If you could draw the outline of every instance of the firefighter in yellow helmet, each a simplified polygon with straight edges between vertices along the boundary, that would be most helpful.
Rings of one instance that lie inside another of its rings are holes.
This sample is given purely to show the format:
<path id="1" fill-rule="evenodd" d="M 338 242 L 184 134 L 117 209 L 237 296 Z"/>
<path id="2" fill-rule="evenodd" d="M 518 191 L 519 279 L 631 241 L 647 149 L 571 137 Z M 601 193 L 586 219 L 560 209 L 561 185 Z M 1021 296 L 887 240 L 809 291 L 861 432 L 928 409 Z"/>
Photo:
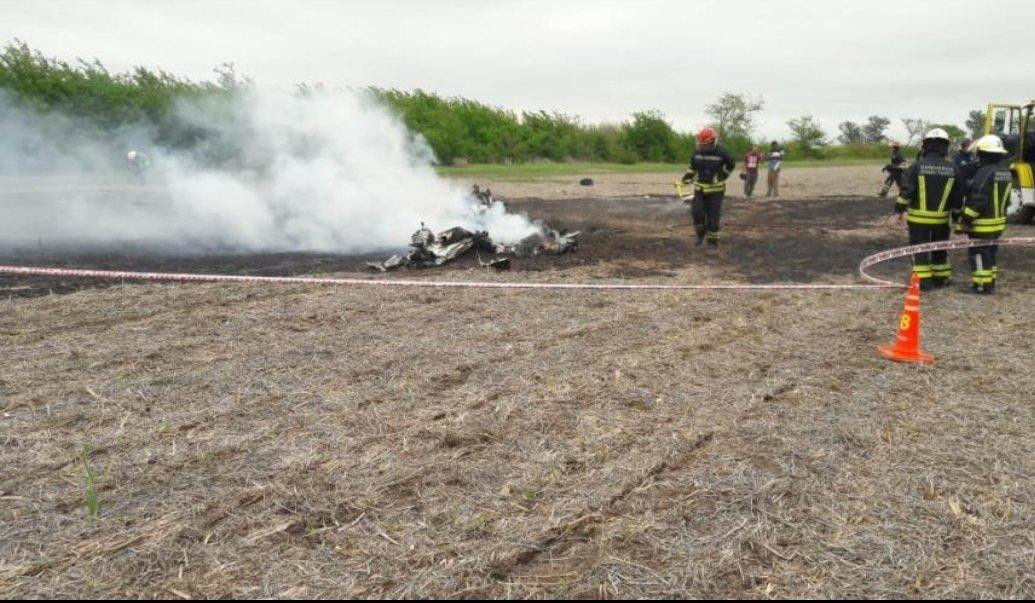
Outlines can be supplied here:
<path id="1" fill-rule="evenodd" d="M 995 240 L 1001 237 L 1006 225 L 1006 207 L 1012 193 L 1013 177 L 1007 160 L 1008 154 L 999 136 L 987 135 L 974 142 L 972 146 L 977 156 L 976 169 L 968 184 L 960 218 L 960 229 L 972 239 Z M 998 274 L 997 257 L 998 245 L 992 245 L 971 247 L 968 251 L 972 276 L 972 291 L 981 294 L 993 294 Z"/>

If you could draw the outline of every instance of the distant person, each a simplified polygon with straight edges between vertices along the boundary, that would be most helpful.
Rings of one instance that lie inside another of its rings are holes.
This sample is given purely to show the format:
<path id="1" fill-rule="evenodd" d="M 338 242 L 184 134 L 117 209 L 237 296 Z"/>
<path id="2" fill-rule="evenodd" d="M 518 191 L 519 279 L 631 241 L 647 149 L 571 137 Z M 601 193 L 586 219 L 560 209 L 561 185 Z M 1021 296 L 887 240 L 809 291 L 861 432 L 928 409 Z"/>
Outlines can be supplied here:
<path id="1" fill-rule="evenodd" d="M 986 135 L 973 143 L 978 158 L 973 176 L 968 183 L 960 219 L 960 230 L 973 239 L 999 239 L 1006 228 L 1006 207 L 1012 191 L 1013 177 L 1007 158 L 1009 154 L 998 135 Z M 972 276 L 972 291 L 979 294 L 992 294 L 995 290 L 998 273 L 997 257 L 998 245 L 970 247 L 968 252 Z"/>
<path id="2" fill-rule="evenodd" d="M 969 179 L 976 167 L 976 160 L 970 149 L 971 143 L 970 139 L 965 139 L 960 142 L 959 147 L 953 158 L 954 163 L 961 171 L 964 178 Z"/>
<path id="3" fill-rule="evenodd" d="M 776 141 L 772 141 L 768 153 L 766 154 L 767 168 L 767 192 L 766 197 L 779 197 L 779 182 L 782 166 L 782 162 L 786 154 L 785 152 Z"/>
<path id="4" fill-rule="evenodd" d="M 743 159 L 744 165 L 744 193 L 747 198 L 751 198 L 758 179 L 759 170 L 762 160 L 762 155 L 756 146 L 752 146 Z"/>
<path id="5" fill-rule="evenodd" d="M 721 213 L 722 205 L 726 189 L 726 180 L 735 168 L 736 164 L 732 157 L 718 143 L 718 136 L 714 129 L 706 127 L 697 134 L 697 147 L 692 157 L 687 171 L 682 178 L 683 183 L 694 181 L 694 194 L 691 204 L 691 211 L 696 233 L 696 245 L 699 246 L 706 241 L 712 249 L 718 249 Z"/>
<path id="6" fill-rule="evenodd" d="M 146 172 L 150 165 L 150 160 L 148 156 L 142 152 L 134 149 L 127 152 L 127 165 L 130 171 L 138 181 L 144 181 L 146 177 Z"/>
<path id="7" fill-rule="evenodd" d="M 907 162 L 902 152 L 901 145 L 898 141 L 892 141 L 890 144 L 892 154 L 889 163 L 882 168 L 882 172 L 887 174 L 883 187 L 879 195 L 882 199 L 887 196 L 893 183 L 896 187 L 901 195 L 903 173 L 907 166 Z"/>
<path id="8" fill-rule="evenodd" d="M 951 216 L 959 211 L 963 197 L 963 181 L 960 170 L 948 157 L 950 138 L 945 129 L 935 128 L 925 134 L 921 144 L 921 157 L 906 169 L 901 181 L 902 189 L 894 207 L 900 224 L 904 216 L 907 222 L 910 245 L 945 241 L 949 239 L 951 231 Z M 912 271 L 919 277 L 921 290 L 947 286 L 952 275 L 947 249 L 913 255 Z"/>

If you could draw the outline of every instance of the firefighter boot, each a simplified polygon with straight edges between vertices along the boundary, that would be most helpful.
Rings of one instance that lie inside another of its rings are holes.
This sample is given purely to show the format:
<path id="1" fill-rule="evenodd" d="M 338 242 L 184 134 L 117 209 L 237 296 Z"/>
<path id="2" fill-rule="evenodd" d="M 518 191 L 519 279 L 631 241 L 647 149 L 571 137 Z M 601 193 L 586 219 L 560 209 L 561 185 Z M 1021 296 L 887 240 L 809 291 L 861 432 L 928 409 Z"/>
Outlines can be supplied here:
<path id="1" fill-rule="evenodd" d="M 702 228 L 698 228 L 696 231 L 696 237 L 695 246 L 700 247 L 704 243 L 706 231 Z"/>

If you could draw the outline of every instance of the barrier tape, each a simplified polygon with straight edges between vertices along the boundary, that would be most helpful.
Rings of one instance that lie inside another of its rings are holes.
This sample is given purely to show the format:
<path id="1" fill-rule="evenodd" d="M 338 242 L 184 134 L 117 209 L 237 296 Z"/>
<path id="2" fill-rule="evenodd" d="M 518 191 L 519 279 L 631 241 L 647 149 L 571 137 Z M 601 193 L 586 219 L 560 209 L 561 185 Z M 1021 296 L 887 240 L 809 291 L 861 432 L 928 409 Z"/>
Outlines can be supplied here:
<path id="1" fill-rule="evenodd" d="M 859 275 L 869 283 L 843 284 L 785 283 L 767 284 L 670 284 L 590 283 L 561 283 L 405 280 L 365 278 L 287 277 L 117 271 L 14 266 L 0 266 L 0 274 L 19 276 L 32 276 L 202 283 L 234 282 L 239 283 L 368 286 L 396 287 L 578 290 L 698 291 L 705 290 L 849 290 L 900 289 L 906 286 L 869 275 L 865 270 L 881 262 L 930 251 L 957 249 L 995 244 L 1004 245 L 1035 246 L 1035 238 L 1004 238 L 999 240 L 961 239 L 896 248 L 868 256 L 859 265 Z"/>
<path id="2" fill-rule="evenodd" d="M 872 284 L 885 286 L 904 287 L 906 286 L 875 277 L 867 273 L 867 269 L 879 263 L 890 260 L 933 251 L 951 250 L 993 245 L 1008 246 L 1035 246 L 1035 238 L 1025 237 L 1016 237 L 1012 238 L 986 239 L 956 239 L 915 245 L 887 250 L 869 256 L 863 259 L 859 266 L 860 277 Z"/>
<path id="3" fill-rule="evenodd" d="M 544 283 L 522 282 L 436 281 L 350 278 L 296 277 L 189 274 L 67 269 L 8 266 L 0 266 L 0 274 L 24 276 L 38 276 L 106 279 L 213 283 L 224 282 L 271 284 L 349 285 L 358 286 L 453 288 L 532 289 L 601 290 L 665 290 L 674 291 L 697 290 L 772 290 L 793 289 L 816 290 L 869 289 L 889 288 L 886 284 L 711 284 L 704 285 L 603 283 Z"/>

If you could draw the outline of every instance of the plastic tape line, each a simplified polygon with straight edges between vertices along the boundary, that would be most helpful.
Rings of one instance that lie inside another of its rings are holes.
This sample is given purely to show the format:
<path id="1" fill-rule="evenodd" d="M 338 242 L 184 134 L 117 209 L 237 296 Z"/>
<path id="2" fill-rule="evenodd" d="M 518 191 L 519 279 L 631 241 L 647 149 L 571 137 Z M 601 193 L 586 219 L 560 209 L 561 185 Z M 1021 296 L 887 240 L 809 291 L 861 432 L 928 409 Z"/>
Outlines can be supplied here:
<path id="1" fill-rule="evenodd" d="M 490 282 L 466 281 L 439 281 L 350 278 L 288 277 L 196 274 L 93 270 L 14 266 L 0 266 L 0 274 L 20 276 L 33 276 L 181 282 L 192 283 L 211 283 L 228 282 L 262 284 L 289 284 L 445 288 L 585 290 L 690 291 L 715 290 L 853 290 L 904 288 L 904 284 L 891 282 L 869 275 L 865 270 L 879 263 L 924 252 L 955 249 L 996 244 L 1003 245 L 1035 246 L 1035 238 L 1005 238 L 996 240 L 961 239 L 890 249 L 867 257 L 859 264 L 859 274 L 867 283 L 853 284 L 774 283 L 768 284 L 667 284 Z"/>
<path id="2" fill-rule="evenodd" d="M 997 239 L 956 239 L 915 245 L 887 250 L 874 254 L 863 259 L 859 266 L 859 273 L 862 278 L 872 284 L 886 286 L 904 287 L 904 285 L 891 282 L 868 274 L 867 269 L 877 264 L 890 260 L 933 251 L 950 250 L 993 245 L 1008 246 L 1035 246 L 1035 238 L 1001 238 Z"/>

